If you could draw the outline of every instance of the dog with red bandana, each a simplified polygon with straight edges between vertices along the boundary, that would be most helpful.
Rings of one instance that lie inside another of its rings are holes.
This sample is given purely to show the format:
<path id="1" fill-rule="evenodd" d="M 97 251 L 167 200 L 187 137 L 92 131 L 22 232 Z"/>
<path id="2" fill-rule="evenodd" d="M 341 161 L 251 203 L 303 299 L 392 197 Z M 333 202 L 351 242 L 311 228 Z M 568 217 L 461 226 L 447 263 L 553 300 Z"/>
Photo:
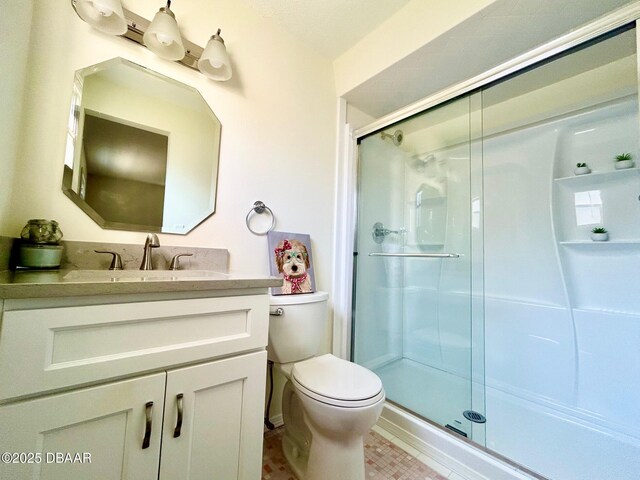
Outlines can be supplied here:
<path id="1" fill-rule="evenodd" d="M 276 263 L 278 271 L 284 278 L 284 282 L 282 289 L 282 294 L 295 294 L 312 292 L 311 282 L 308 274 L 308 270 L 310 266 L 309 256 L 305 246 L 301 241 L 284 239 L 280 241 L 274 250 Z"/>

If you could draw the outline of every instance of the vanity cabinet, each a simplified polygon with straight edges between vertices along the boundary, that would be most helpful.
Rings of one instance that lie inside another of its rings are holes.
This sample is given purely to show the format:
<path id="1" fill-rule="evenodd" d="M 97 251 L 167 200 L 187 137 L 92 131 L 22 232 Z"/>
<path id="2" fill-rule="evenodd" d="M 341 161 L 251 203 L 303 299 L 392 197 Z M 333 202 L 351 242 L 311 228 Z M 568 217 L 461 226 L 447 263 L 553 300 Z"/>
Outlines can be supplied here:
<path id="1" fill-rule="evenodd" d="M 267 357 L 265 351 L 171 371 L 167 375 L 164 422 L 159 478 L 163 480 L 182 479 L 197 480 L 209 478 L 214 479 L 259 479 L 261 475 L 265 368 Z M 180 435 L 175 438 L 178 414 L 178 395 L 182 395 L 183 417 Z"/>
<path id="2" fill-rule="evenodd" d="M 261 474 L 263 413 L 268 322 L 268 298 L 267 294 L 208 298 L 138 301 L 79 306 L 74 299 L 51 301 L 5 301 L 0 332 L 0 452 L 33 453 L 31 464 L 28 458 L 16 458 L 17 463 L 0 463 L 0 479 L 86 480 L 204 479 L 208 478 L 258 480 Z"/>
<path id="3" fill-rule="evenodd" d="M 15 480 L 36 478 L 50 480 L 90 479 L 156 479 L 160 450 L 161 430 L 157 428 L 151 430 L 149 449 L 141 449 L 145 430 L 146 404 L 152 401 L 151 414 L 152 425 L 161 425 L 163 413 L 165 374 L 156 374 L 139 378 L 16 403 L 0 407 L 0 422 L 3 432 L 0 442 L 2 452 L 29 453 L 39 454 L 40 458 L 26 458 L 26 462 L 16 459 L 16 463 L 0 463 L 0 478 Z M 90 454 L 90 462 L 58 464 L 51 462 L 57 452 L 73 454 L 86 452 Z"/>

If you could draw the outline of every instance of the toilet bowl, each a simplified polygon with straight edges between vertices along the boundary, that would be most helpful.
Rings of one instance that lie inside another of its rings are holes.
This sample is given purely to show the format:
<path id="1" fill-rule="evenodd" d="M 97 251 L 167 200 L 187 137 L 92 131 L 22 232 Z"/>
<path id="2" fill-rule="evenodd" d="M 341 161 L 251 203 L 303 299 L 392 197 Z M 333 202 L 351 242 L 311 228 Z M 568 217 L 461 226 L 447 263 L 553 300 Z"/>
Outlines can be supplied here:
<path id="1" fill-rule="evenodd" d="M 383 407 L 385 396 L 381 381 L 374 373 L 361 366 L 328 354 L 316 357 L 327 317 L 326 304 L 328 296 L 323 292 L 303 295 L 272 297 L 272 310 L 279 309 L 279 315 L 271 316 L 269 338 L 269 358 L 288 379 L 283 392 L 282 407 L 285 430 L 283 437 L 283 452 L 292 470 L 299 480 L 364 480 L 364 451 L 363 438 L 378 419 Z"/>

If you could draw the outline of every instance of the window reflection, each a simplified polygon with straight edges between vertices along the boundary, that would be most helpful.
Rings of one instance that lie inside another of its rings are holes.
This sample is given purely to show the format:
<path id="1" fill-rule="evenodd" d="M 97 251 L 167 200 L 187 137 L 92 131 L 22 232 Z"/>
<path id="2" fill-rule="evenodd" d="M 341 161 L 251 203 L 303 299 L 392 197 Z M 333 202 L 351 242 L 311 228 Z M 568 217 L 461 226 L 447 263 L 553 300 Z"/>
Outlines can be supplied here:
<path id="1" fill-rule="evenodd" d="M 602 219 L 603 215 L 603 208 L 600 190 L 590 190 L 592 191 L 575 192 L 575 199 L 576 221 L 578 226 L 586 225 L 599 224 L 603 223 Z"/>
<path id="2" fill-rule="evenodd" d="M 472 200 L 472 226 L 475 230 L 476 229 L 480 228 L 480 201 L 477 197 Z"/>

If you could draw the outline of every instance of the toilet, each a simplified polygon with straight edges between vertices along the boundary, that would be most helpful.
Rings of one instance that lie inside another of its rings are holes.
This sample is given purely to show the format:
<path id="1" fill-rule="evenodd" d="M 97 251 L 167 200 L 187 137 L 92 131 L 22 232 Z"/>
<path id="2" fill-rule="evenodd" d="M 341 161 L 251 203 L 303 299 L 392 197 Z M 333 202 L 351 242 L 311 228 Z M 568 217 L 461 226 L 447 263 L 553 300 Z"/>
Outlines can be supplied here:
<path id="1" fill-rule="evenodd" d="M 318 356 L 320 344 L 325 335 L 328 295 L 325 291 L 306 294 L 272 296 L 269 332 L 268 357 L 287 378 L 282 397 L 282 408 L 285 431 L 283 438 L 283 452 L 293 472 L 299 480 L 361 480 L 365 479 L 363 438 L 379 418 L 385 399 L 382 383 L 378 376 L 364 367 L 328 354 Z"/>

